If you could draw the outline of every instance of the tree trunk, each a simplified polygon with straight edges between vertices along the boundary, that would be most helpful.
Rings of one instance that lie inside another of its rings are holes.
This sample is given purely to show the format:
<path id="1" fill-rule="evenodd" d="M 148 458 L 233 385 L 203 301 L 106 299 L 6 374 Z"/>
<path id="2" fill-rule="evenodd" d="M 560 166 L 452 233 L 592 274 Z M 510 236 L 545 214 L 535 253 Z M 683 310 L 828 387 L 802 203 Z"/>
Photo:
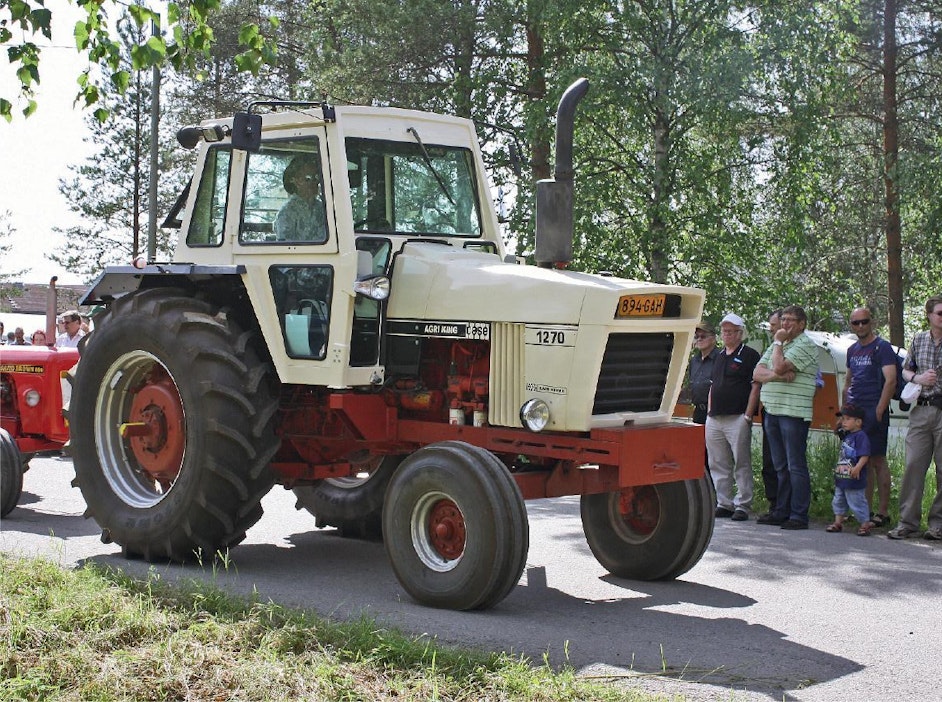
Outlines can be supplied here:
<path id="1" fill-rule="evenodd" d="M 648 221 L 649 231 L 648 267 L 651 280 L 658 283 L 668 283 L 670 262 L 667 225 L 664 214 L 668 210 L 670 171 L 670 126 L 668 117 L 658 109 L 654 118 L 653 131 L 654 153 L 654 169 Z"/>
<path id="2" fill-rule="evenodd" d="M 897 0 L 885 0 L 884 5 L 883 118 L 885 208 L 885 223 L 888 283 L 888 317 L 891 343 L 900 346 L 904 344 L 903 312 L 901 223 L 899 209 L 898 174 L 898 123 L 896 82 L 897 76 L 897 55 L 896 32 Z"/>
<path id="3" fill-rule="evenodd" d="M 538 25 L 538 21 L 531 16 L 526 28 L 527 42 L 527 59 L 528 81 L 527 90 L 531 103 L 542 103 L 546 98 L 546 82 L 544 66 L 544 44 L 542 34 Z M 531 146 L 531 167 L 534 181 L 549 178 L 551 171 L 549 158 L 550 152 L 548 129 L 536 129 Z"/>

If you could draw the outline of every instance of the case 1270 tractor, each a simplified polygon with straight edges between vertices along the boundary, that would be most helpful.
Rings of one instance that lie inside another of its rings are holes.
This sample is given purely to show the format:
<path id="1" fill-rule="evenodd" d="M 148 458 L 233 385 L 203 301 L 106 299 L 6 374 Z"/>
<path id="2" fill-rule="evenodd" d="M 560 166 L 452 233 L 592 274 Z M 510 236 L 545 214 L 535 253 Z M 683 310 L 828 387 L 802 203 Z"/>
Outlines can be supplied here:
<path id="1" fill-rule="evenodd" d="M 231 119 L 210 121 L 179 131 L 181 145 L 199 148 L 195 176 L 169 218 L 181 227 L 174 261 L 105 269 L 81 302 L 104 305 L 77 368 L 71 404 L 72 448 L 77 483 L 106 540 L 147 561 L 183 560 L 235 546 L 262 514 L 260 500 L 276 482 L 293 491 L 318 524 L 353 531 L 380 529 L 393 570 L 404 589 L 421 604 L 465 610 L 492 607 L 510 593 L 522 574 L 528 551 L 527 499 L 580 494 L 585 537 L 600 564 L 618 577 L 672 579 L 698 563 L 712 535 L 714 496 L 703 466 L 703 428 L 670 421 L 703 302 L 703 291 L 562 270 L 572 251 L 572 149 L 574 109 L 589 85 L 582 79 L 568 89 L 558 105 L 556 178 L 537 183 L 536 266 L 506 257 L 472 121 L 409 110 L 309 103 L 258 103 Z"/>

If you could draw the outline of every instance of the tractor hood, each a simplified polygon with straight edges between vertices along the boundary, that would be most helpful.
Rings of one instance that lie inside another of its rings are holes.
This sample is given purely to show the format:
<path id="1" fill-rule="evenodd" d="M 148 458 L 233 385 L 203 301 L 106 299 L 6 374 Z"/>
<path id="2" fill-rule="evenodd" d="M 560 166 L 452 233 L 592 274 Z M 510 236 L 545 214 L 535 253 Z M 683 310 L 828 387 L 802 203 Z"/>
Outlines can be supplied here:
<path id="1" fill-rule="evenodd" d="M 412 319 L 442 319 L 549 324 L 611 324 L 620 298 L 625 293 L 688 292 L 687 289 L 582 273 L 526 266 L 501 261 L 496 255 L 429 242 L 409 242 L 394 261 L 388 310 L 389 318 Z"/>

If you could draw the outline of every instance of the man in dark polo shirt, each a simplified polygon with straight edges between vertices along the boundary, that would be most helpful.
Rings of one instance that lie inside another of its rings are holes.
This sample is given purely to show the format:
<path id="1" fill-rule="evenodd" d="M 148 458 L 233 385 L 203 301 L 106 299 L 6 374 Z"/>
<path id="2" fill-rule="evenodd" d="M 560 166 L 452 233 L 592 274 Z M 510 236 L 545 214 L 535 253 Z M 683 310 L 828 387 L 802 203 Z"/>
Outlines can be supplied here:
<path id="1" fill-rule="evenodd" d="M 689 364 L 689 384 L 690 398 L 693 405 L 692 421 L 699 424 L 705 424 L 707 416 L 707 406 L 714 363 L 720 352 L 716 344 L 716 336 L 713 326 L 703 319 L 696 327 L 694 338 L 694 351 Z"/>
<path id="2" fill-rule="evenodd" d="M 735 522 L 748 520 L 753 494 L 753 484 L 751 450 L 751 434 L 753 418 L 758 406 L 760 386 L 753 382 L 753 372 L 761 356 L 754 350 L 744 344 L 745 322 L 740 316 L 730 313 L 723 318 L 720 324 L 723 347 L 714 364 L 705 432 L 711 474 L 716 489 L 717 503 L 715 514 L 717 518 L 731 517 Z"/>

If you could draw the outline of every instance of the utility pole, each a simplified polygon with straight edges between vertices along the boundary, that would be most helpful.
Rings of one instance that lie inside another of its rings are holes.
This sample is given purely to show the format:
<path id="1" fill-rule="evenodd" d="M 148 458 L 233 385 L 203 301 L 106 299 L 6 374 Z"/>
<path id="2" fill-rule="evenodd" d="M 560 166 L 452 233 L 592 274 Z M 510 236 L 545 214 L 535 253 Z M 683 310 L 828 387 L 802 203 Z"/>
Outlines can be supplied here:
<path id="1" fill-rule="evenodd" d="M 150 168 L 148 202 L 148 261 L 156 261 L 157 200 L 158 188 L 158 151 L 159 95 L 161 76 L 159 68 L 155 65 L 152 70 L 151 104 L 150 139 Z M 152 20 L 152 35 L 157 37 L 160 33 L 159 20 Z"/>

